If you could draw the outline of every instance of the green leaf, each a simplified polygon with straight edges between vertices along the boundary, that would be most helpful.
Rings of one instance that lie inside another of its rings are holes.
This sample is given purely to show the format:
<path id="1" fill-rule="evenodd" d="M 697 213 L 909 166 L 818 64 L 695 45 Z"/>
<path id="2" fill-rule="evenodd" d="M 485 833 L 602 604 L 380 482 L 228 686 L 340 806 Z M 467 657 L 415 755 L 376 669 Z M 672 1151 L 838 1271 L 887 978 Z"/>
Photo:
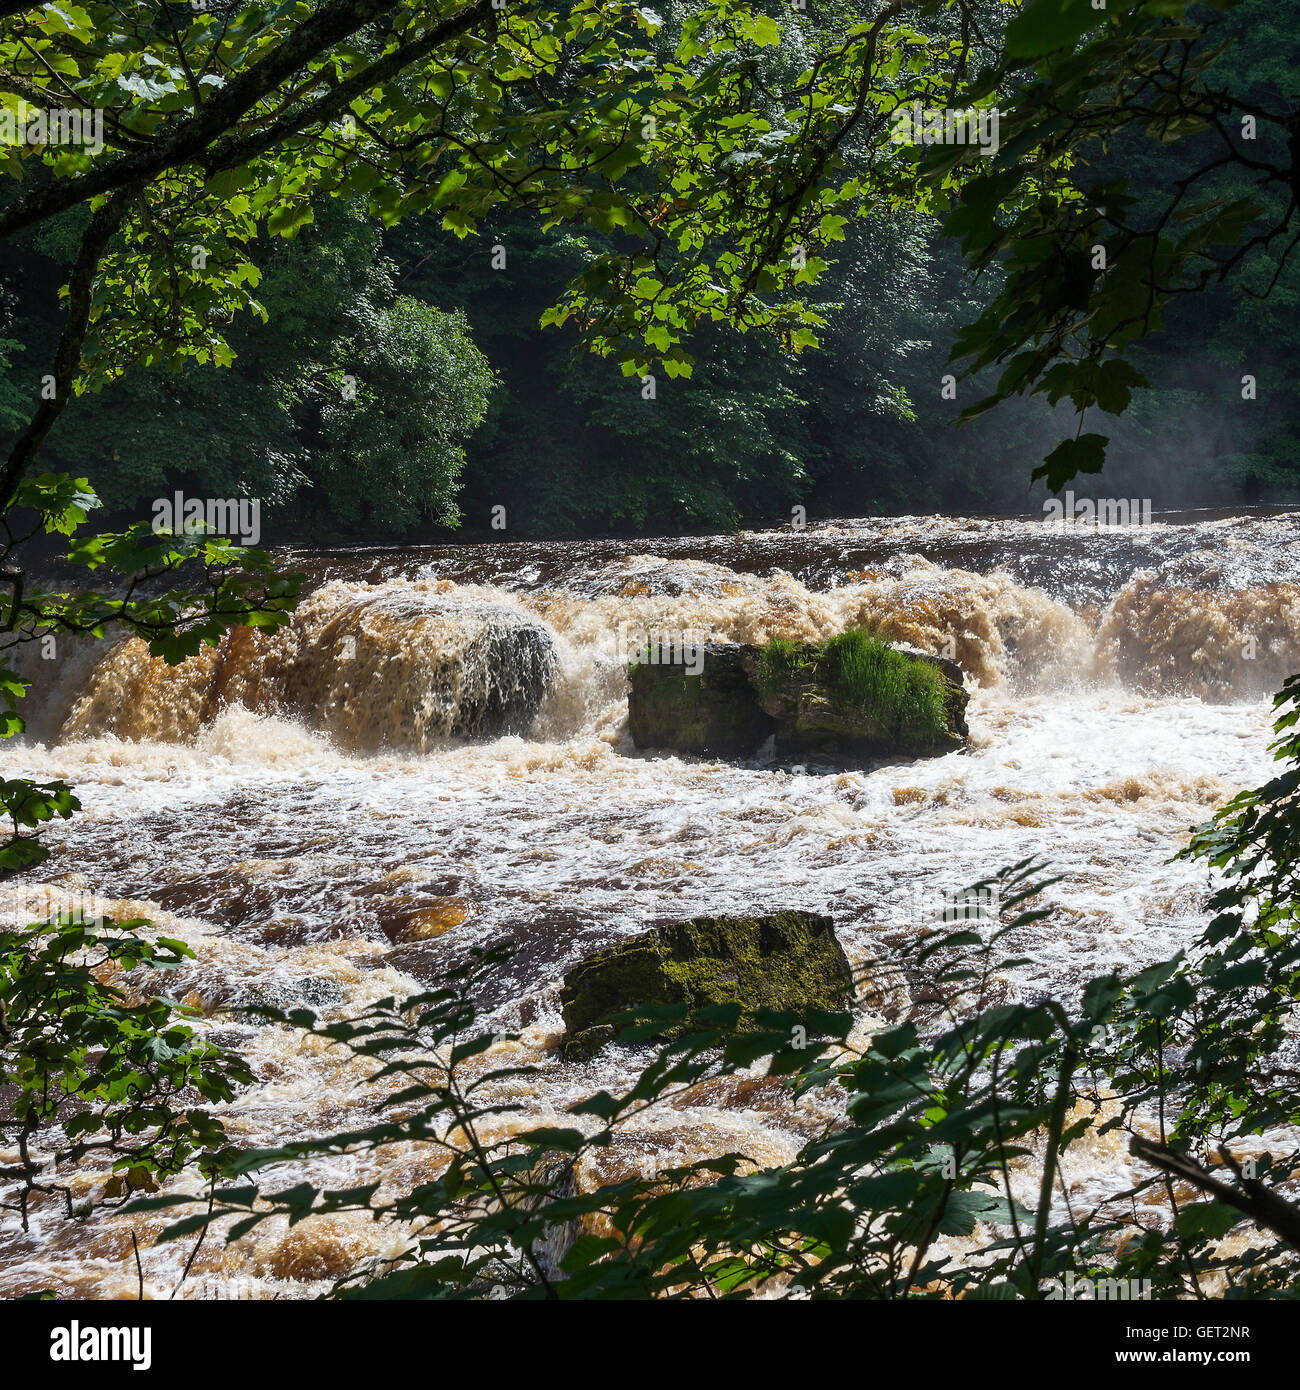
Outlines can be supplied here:
<path id="1" fill-rule="evenodd" d="M 1006 56 L 1013 60 L 1033 60 L 1063 48 L 1073 48 L 1080 37 L 1105 21 L 1108 12 L 1094 8 L 1092 0 L 1029 0 L 1007 24 L 1005 39 Z"/>
<path id="2" fill-rule="evenodd" d="M 1046 478 L 1050 491 L 1057 492 L 1079 473 L 1100 473 L 1104 467 L 1106 446 L 1110 442 L 1107 437 L 1091 433 L 1085 433 L 1073 439 L 1066 440 L 1050 453 L 1032 475 L 1033 479 Z"/>

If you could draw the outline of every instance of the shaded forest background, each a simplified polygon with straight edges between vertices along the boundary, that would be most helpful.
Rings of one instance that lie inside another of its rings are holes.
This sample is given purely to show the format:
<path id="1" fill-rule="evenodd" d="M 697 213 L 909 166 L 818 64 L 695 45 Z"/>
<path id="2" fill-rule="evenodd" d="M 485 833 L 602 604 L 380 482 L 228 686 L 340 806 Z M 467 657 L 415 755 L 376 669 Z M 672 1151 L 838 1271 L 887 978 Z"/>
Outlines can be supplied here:
<path id="1" fill-rule="evenodd" d="M 480 236 L 458 241 L 432 216 L 385 229 L 354 206 L 326 200 L 294 240 L 265 237 L 258 297 L 268 314 L 231 325 L 234 364 L 135 370 L 109 391 L 76 400 L 49 436 L 40 467 L 90 476 L 111 511 L 137 518 L 176 487 L 192 495 L 262 497 L 264 537 L 348 540 L 432 537 L 457 524 L 469 534 L 488 531 L 493 507 L 505 507 L 508 535 L 656 534 L 786 520 L 797 503 L 810 515 L 1037 512 L 1045 490 L 1026 484 L 1032 466 L 1074 423 L 1067 404 L 1055 414 L 1040 396 L 1014 400 L 960 427 L 956 415 L 992 387 L 992 379 L 959 381 L 955 401 L 940 392 L 954 333 L 995 296 L 993 277 L 972 281 L 957 249 L 917 214 L 878 215 L 852 224 L 837 264 L 819 287 L 829 321 L 822 349 L 791 356 L 772 339 L 723 331 L 695 339 L 692 378 L 659 377 L 648 401 L 640 380 L 585 352 L 573 329 L 539 328 L 541 315 L 598 246 L 565 230 L 543 232 L 524 213 L 497 220 Z M 1105 422 L 1113 441 L 1105 474 L 1075 482 L 1077 495 L 1151 498 L 1156 509 L 1300 500 L 1299 404 L 1291 369 L 1300 347 L 1300 268 L 1280 264 L 1282 244 L 1256 254 L 1239 281 L 1176 302 L 1162 331 L 1131 355 L 1151 383 L 1122 422 Z M 31 233 L 0 273 L 0 430 L 15 430 L 26 418 L 58 339 L 63 284 L 87 213 L 80 208 Z M 1280 7 L 1249 0 L 1215 23 L 1216 37 L 1235 37 L 1222 77 L 1242 97 L 1291 92 L 1300 71 L 1300 39 Z M 1164 146 L 1145 139 L 1093 152 L 1093 166 L 1130 181 L 1140 218 L 1143 190 L 1167 190 L 1198 151 L 1195 139 Z M 1242 398 L 1245 375 L 1255 377 L 1255 399 Z"/>

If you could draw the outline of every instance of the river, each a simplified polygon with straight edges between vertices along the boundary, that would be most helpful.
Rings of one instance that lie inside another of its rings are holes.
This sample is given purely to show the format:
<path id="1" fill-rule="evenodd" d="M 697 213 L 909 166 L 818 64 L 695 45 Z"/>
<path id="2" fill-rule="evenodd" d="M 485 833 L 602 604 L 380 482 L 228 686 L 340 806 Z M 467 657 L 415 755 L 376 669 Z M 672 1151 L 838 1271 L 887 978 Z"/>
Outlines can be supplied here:
<path id="1" fill-rule="evenodd" d="M 1005 982 L 1012 995 L 1069 994 L 1089 975 L 1171 954 L 1204 924 L 1205 871 L 1168 857 L 1226 798 L 1270 774 L 1270 695 L 1300 663 L 1300 512 L 1163 516 L 1144 527 L 927 517 L 847 520 L 718 538 L 293 551 L 281 558 L 311 575 L 310 591 L 288 634 L 241 633 L 180 668 L 165 668 L 133 641 L 36 662 L 29 734 L 0 753 L 4 776 L 62 777 L 74 784 L 85 812 L 47 830 L 43 884 L 7 885 L 0 903 L 14 921 L 40 890 L 59 902 L 87 894 L 113 915 L 143 915 L 198 953 L 169 989 L 200 1009 L 218 1038 L 244 1050 L 259 1078 L 223 1115 L 238 1143 L 269 1144 L 354 1123 L 370 1103 L 356 1067 L 296 1034 L 231 1019 L 222 1006 L 262 1001 L 341 1014 L 420 988 L 473 946 L 510 940 L 519 950 L 487 990 L 485 1027 L 519 1034 L 493 1051 L 540 1067 L 523 1100 L 540 1120 L 591 1090 L 627 1083 L 637 1059 L 617 1047 L 582 1065 L 559 1060 L 558 980 L 580 955 L 653 922 L 703 913 L 803 908 L 831 913 L 851 961 L 861 964 L 917 930 L 920 904 L 1030 855 L 1051 862 L 1053 913 L 1017 946 L 1031 959 Z M 824 636 L 860 623 L 960 662 L 971 690 L 969 750 L 870 770 L 700 761 L 636 750 L 627 738 L 624 656 L 630 634 L 678 631 L 731 640 Z M 158 1223 L 108 1212 L 70 1223 L 51 1202 L 36 1209 L 30 1233 L 0 1226 L 0 1297 L 45 1288 L 81 1297 L 135 1296 L 134 1227 L 149 1293 L 170 1293 L 188 1250 L 150 1244 Z M 401 1242 L 393 1230 L 346 1217 L 262 1228 L 228 1248 L 210 1241 L 181 1290 L 185 1297 L 302 1297 Z M 826 1117 L 767 1091 L 714 1090 L 640 1123 L 605 1160 L 623 1172 L 735 1147 L 766 1163 L 787 1160 Z M 1125 1161 L 1118 1140 L 1069 1176 L 1082 1189 L 1105 1180 Z M 379 1176 L 395 1186 L 428 1176 L 430 1157 L 391 1155 Z M 372 1159 L 340 1157 L 313 1170 L 333 1183 L 362 1179 Z"/>

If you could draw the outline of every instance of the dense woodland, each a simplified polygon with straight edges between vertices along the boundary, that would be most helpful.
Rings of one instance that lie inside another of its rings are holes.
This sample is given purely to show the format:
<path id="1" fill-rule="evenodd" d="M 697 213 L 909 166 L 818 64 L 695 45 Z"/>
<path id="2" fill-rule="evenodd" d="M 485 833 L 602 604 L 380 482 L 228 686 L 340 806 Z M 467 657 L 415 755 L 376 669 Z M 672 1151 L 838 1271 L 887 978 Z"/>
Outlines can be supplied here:
<path id="1" fill-rule="evenodd" d="M 786 518 L 796 502 L 818 515 L 1038 511 L 1044 491 L 1027 483 L 1031 466 L 1071 425 L 1039 396 L 1007 401 L 994 413 L 953 428 L 956 417 L 996 376 L 960 381 L 955 402 L 940 393 L 955 333 L 994 298 L 998 267 L 976 277 L 933 219 L 909 208 L 853 220 L 815 294 L 829 321 L 821 348 L 792 353 L 769 336 L 706 328 L 692 339 L 693 377 L 658 377 L 653 402 L 608 360 L 588 353 L 573 326 L 541 328 L 542 315 L 600 246 L 598 234 L 562 226 L 544 232 L 528 211 L 496 212 L 467 240 L 448 235 L 438 214 L 409 217 L 387 231 L 359 200 L 316 199 L 313 218 L 289 241 L 263 227 L 253 259 L 264 275 L 255 294 L 267 317 L 245 314 L 229 325 L 233 364 L 135 367 L 109 392 L 73 401 L 46 442 L 43 467 L 91 477 L 111 511 L 135 515 L 173 488 L 263 498 L 270 531 L 348 539 L 486 530 L 493 506 L 504 505 L 511 534 L 551 535 L 719 530 Z M 1285 389 L 1300 342 L 1300 270 L 1279 241 L 1255 251 L 1239 276 L 1173 303 L 1162 329 L 1131 352 L 1149 382 L 1112 438 L 1106 473 L 1077 483 L 1079 494 L 1150 497 L 1157 508 L 1294 500 L 1300 492 L 1295 394 Z M 65 282 L 87 212 L 78 207 L 22 234 L 22 255 L 6 260 L 2 285 L 0 423 L 14 430 L 25 420 L 62 325 L 58 287 Z M 1210 20 L 1213 40 L 1235 39 L 1215 76 L 1246 103 L 1288 96 L 1300 63 L 1300 37 L 1281 6 L 1249 0 Z M 1112 142 L 1084 147 L 1096 173 L 1127 181 L 1139 214 L 1211 150 L 1209 134 L 1166 143 L 1124 132 Z M 843 23 L 844 5 L 813 4 L 802 21 L 814 29 Z M 1214 191 L 1238 196 L 1250 174 L 1234 168 Z M 1241 378 L 1256 376 L 1256 400 L 1242 400 Z"/>

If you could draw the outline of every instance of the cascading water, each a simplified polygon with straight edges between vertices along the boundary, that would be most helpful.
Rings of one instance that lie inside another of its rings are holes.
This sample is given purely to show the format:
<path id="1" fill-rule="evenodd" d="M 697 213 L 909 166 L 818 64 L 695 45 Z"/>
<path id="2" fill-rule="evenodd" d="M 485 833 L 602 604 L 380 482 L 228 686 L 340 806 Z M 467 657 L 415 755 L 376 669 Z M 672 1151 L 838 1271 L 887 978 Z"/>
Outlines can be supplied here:
<path id="1" fill-rule="evenodd" d="M 114 915 L 146 916 L 197 953 L 169 986 L 247 1055 L 260 1080 L 224 1110 L 230 1133 L 249 1145 L 346 1127 L 373 1112 L 362 1070 L 308 1040 L 222 1012 L 228 1004 L 300 1002 L 333 1016 L 418 989 L 478 945 L 509 940 L 518 949 L 485 998 L 485 1027 L 520 1034 L 485 1054 L 484 1067 L 525 1060 L 541 1068 L 523 1101 L 532 1120 L 558 1119 L 575 1098 L 629 1082 L 639 1061 L 616 1047 L 581 1065 L 559 1060 L 558 978 L 579 955 L 652 922 L 700 913 L 798 908 L 829 912 L 855 965 L 915 931 L 924 894 L 957 889 L 1031 854 L 1053 862 L 1052 915 L 1015 944 L 1031 962 L 1006 979 L 1008 993 L 1062 992 L 1117 963 L 1131 968 L 1183 945 L 1204 923 L 1202 875 L 1169 856 L 1218 803 L 1271 774 L 1269 694 L 1300 664 L 1300 514 L 1190 519 L 1131 529 L 911 517 L 689 541 L 515 545 L 290 556 L 316 583 L 289 629 L 272 635 L 241 631 L 179 668 L 152 661 L 134 641 L 36 663 L 30 737 L 0 750 L 4 776 L 63 777 L 75 785 L 86 811 L 46 831 L 45 900 L 85 895 Z M 819 638 L 858 624 L 961 662 L 973 691 L 970 750 L 909 765 L 854 770 L 694 761 L 636 751 L 626 737 L 625 656 L 641 634 L 689 631 L 707 639 Z M 645 1115 L 600 1161 L 607 1177 L 735 1148 L 762 1162 L 785 1161 L 828 1118 L 821 1102 L 742 1078 Z M 161 1222 L 107 1212 L 72 1223 L 38 1207 L 30 1235 L 0 1230 L 0 1297 L 43 1288 L 95 1298 L 135 1292 L 134 1228 L 149 1288 L 166 1295 L 189 1251 L 150 1243 Z M 361 1261 L 391 1253 L 393 1232 L 345 1216 L 262 1227 L 228 1248 L 213 1240 L 201 1248 L 181 1296 L 291 1296 L 318 1291 Z M 415 1151 L 374 1173 L 359 1154 L 313 1167 L 329 1183 L 419 1183 L 433 1173 L 431 1154 Z M 1084 1195 L 1127 1161 L 1118 1140 L 1068 1179 Z M 0 887 L 0 906 L 10 921 L 30 911 L 36 884 Z M 872 1004 L 887 1013 L 907 1006 L 903 995 Z"/>
<path id="2" fill-rule="evenodd" d="M 268 635 L 256 629 L 238 629 L 179 667 L 151 657 L 139 639 L 126 640 L 100 662 L 59 729 L 64 740 L 106 733 L 134 740 L 188 741 L 229 705 L 296 718 L 329 734 L 341 747 L 370 750 L 389 746 L 424 751 L 453 735 L 490 736 L 526 731 L 554 680 L 557 664 L 552 633 L 541 623 L 507 604 L 454 596 L 452 585 L 423 582 L 362 585 L 333 582 L 307 597 L 290 628 Z"/>

